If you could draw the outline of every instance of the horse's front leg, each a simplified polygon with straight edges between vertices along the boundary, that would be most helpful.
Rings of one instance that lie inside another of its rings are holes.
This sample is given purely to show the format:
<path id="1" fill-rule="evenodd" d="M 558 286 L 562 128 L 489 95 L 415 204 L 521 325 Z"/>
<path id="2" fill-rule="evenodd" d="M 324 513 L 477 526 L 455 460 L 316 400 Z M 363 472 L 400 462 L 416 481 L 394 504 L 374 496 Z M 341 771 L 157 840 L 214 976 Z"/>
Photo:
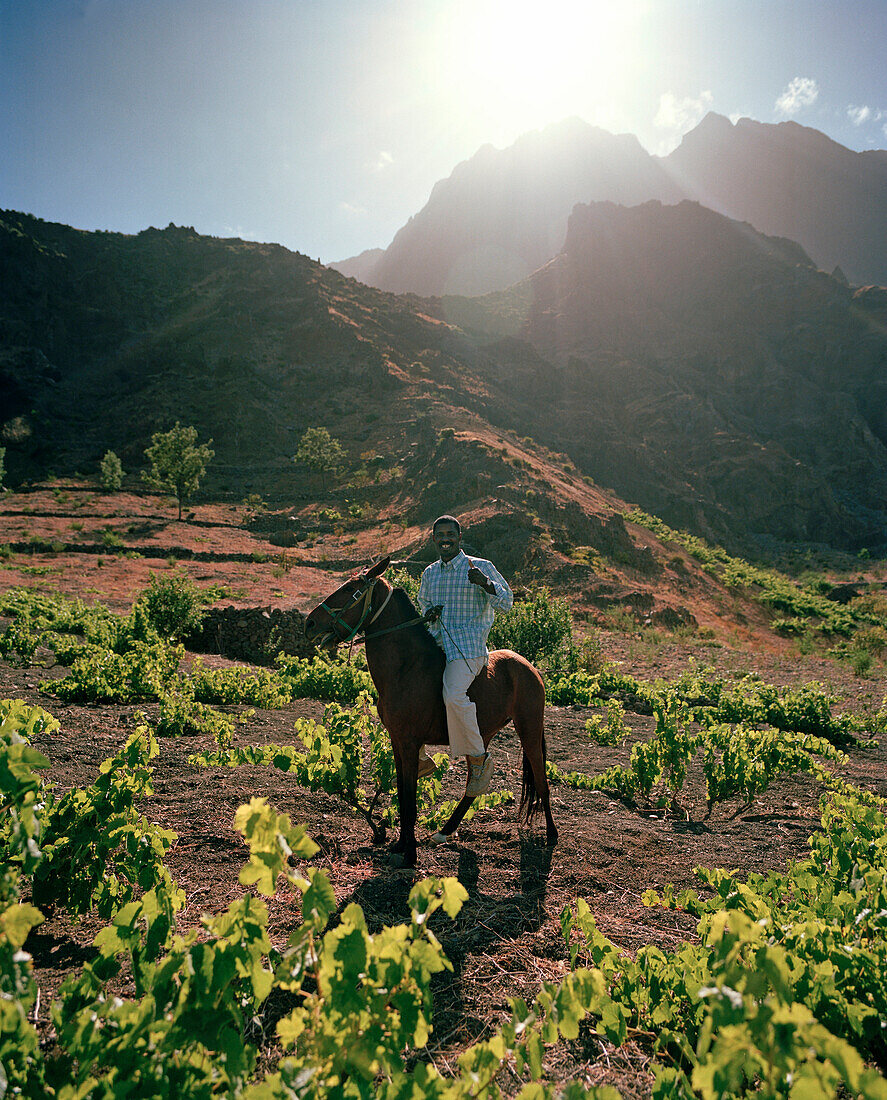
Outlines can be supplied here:
<path id="1" fill-rule="evenodd" d="M 415 830 L 417 814 L 418 746 L 409 746 L 406 750 L 399 752 L 395 748 L 395 761 L 397 778 L 400 824 L 400 833 L 398 841 L 389 849 L 399 865 L 406 867 L 415 867 L 417 851 Z"/>
<path id="2" fill-rule="evenodd" d="M 455 807 L 448 820 L 432 838 L 434 843 L 441 843 L 452 836 L 461 823 L 466 814 L 475 800 L 475 796 L 465 795 Z"/>
<path id="3" fill-rule="evenodd" d="M 393 855 L 399 855 L 403 853 L 404 849 L 402 822 L 403 790 L 404 790 L 402 757 L 396 744 L 392 743 L 395 766 L 397 788 L 398 806 L 401 811 L 400 833 L 398 839 L 389 846 L 389 852 Z"/>

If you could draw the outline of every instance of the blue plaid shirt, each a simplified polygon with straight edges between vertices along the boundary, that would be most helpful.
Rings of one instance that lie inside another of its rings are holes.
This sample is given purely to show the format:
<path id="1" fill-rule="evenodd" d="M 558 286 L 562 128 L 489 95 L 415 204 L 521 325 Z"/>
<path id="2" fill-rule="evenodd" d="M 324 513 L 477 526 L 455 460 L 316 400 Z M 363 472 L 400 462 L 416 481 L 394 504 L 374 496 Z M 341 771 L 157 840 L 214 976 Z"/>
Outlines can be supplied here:
<path id="1" fill-rule="evenodd" d="M 448 661 L 464 658 L 486 657 L 488 653 L 486 642 L 497 610 L 507 611 L 513 606 L 513 595 L 508 584 L 488 560 L 470 558 L 462 550 L 448 563 L 439 560 L 425 569 L 422 576 L 417 601 L 422 612 L 435 605 L 444 605 L 440 620 L 428 625 L 428 629 L 444 650 Z M 472 565 L 480 569 L 495 588 L 495 594 L 489 594 L 480 586 L 469 581 L 467 574 Z"/>

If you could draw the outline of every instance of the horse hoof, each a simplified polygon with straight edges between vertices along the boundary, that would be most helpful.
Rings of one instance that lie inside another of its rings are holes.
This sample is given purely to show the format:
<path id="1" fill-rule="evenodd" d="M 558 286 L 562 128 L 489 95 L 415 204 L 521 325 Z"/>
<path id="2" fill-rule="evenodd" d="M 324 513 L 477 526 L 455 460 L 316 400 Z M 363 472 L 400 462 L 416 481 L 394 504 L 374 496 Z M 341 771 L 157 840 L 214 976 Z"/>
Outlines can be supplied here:
<path id="1" fill-rule="evenodd" d="M 450 843 L 455 840 L 455 834 L 446 834 L 440 831 L 435 831 L 429 838 L 428 843 L 433 846 L 440 846 Z"/>
<path id="2" fill-rule="evenodd" d="M 393 870 L 402 871 L 411 871 L 415 868 L 416 862 L 416 856 L 408 857 L 407 853 L 392 853 L 390 859 L 390 864 Z"/>

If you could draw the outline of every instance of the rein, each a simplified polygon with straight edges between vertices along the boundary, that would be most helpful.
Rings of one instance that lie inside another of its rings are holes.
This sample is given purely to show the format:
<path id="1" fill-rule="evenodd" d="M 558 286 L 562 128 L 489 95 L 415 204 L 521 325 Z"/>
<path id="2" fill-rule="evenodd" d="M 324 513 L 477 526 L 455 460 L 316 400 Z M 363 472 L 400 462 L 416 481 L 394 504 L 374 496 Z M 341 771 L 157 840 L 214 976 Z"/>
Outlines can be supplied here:
<path id="1" fill-rule="evenodd" d="M 372 598 L 377 578 L 355 599 L 355 603 L 362 599 L 363 603 L 357 624 L 353 627 L 340 615 L 342 610 L 329 607 L 325 601 L 320 604 L 321 608 L 326 611 L 335 626 L 341 626 L 346 632 L 344 637 L 338 638 L 335 631 L 328 632 L 336 641 L 337 648 L 343 644 L 366 641 L 368 637 L 377 638 L 427 621 L 428 613 L 410 619 L 369 635 L 366 630 L 380 617 L 394 594 L 394 588 L 390 588 L 388 593 L 380 608 L 370 617 L 372 610 Z M 326 641 L 326 636 L 317 644 L 319 645 Z M 356 637 L 363 631 L 363 638 Z"/>

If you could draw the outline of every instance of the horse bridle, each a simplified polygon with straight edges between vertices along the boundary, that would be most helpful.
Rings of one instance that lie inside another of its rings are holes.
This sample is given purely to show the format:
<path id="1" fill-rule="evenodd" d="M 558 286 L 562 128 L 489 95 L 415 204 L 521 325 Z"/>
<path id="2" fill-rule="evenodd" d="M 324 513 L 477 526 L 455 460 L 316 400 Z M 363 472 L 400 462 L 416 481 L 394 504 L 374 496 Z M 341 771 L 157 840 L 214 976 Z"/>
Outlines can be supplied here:
<path id="1" fill-rule="evenodd" d="M 325 600 L 318 606 L 328 614 L 334 628 L 343 627 L 345 632 L 341 637 L 335 629 L 328 631 L 316 644 L 320 647 L 334 638 L 337 646 L 350 642 L 357 636 L 364 627 L 372 625 L 385 609 L 394 592 L 392 587 L 379 609 L 370 617 L 372 610 L 372 599 L 378 576 L 352 595 L 352 602 L 344 608 L 331 608 Z M 357 624 L 353 627 L 342 617 L 341 612 L 352 610 L 361 600 L 363 601 Z"/>
<path id="2" fill-rule="evenodd" d="M 346 633 L 340 637 L 336 629 L 330 630 L 314 644 L 319 648 L 331 640 L 335 640 L 336 647 L 354 641 L 362 630 L 365 641 L 369 636 L 366 631 L 382 614 L 394 594 L 395 588 L 390 588 L 385 599 L 376 611 L 372 614 L 372 598 L 376 583 L 381 578 L 375 577 L 363 588 L 356 591 L 352 596 L 352 603 L 344 608 L 331 608 L 325 600 L 318 606 L 327 613 L 334 628 L 342 627 Z M 383 630 L 374 632 L 373 637 L 378 637 L 404 629 L 420 623 L 427 623 L 440 615 L 441 607 L 431 607 L 424 615 L 420 615 Z M 363 603 L 357 623 L 353 628 L 343 617 L 341 612 L 353 609 L 362 599 Z"/>

